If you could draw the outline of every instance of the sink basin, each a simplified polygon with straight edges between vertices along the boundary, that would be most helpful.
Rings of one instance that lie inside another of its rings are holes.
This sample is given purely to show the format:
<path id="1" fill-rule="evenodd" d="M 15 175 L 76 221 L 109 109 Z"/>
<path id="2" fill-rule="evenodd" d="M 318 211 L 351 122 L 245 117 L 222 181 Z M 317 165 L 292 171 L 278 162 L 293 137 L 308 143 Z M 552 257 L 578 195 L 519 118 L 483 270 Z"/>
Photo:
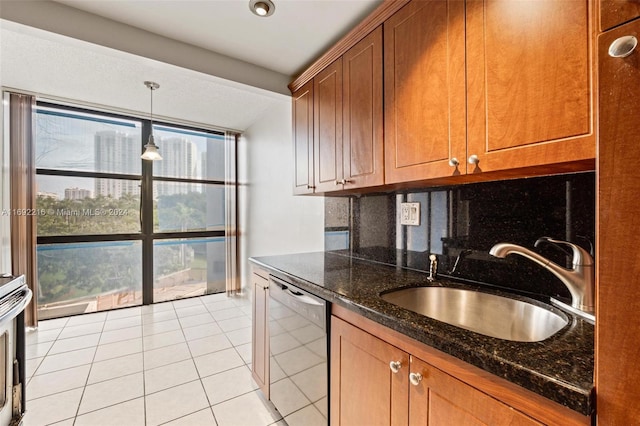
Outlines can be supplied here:
<path id="1" fill-rule="evenodd" d="M 383 300 L 412 311 L 443 322 L 485 335 L 511 341 L 534 342 L 546 339 L 558 332 L 568 324 L 568 319 L 563 313 L 551 307 L 546 308 L 524 301 L 482 292 L 454 288 L 438 287 L 417 287 L 397 290 L 380 295 Z"/>

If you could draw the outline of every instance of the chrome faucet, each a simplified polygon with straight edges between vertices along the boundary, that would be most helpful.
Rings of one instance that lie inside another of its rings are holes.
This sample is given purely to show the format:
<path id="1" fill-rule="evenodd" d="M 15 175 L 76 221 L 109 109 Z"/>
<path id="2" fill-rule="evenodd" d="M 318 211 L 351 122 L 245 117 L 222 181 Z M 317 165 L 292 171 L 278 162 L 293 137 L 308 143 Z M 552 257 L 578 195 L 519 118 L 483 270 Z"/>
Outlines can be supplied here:
<path id="1" fill-rule="evenodd" d="M 589 252 L 577 245 L 569 242 L 543 237 L 534 242 L 535 247 L 544 242 L 566 245 L 571 249 L 573 255 L 572 268 L 568 269 L 558 265 L 546 258 L 524 247 L 508 243 L 498 243 L 491 248 L 489 253 L 495 257 L 504 258 L 510 254 L 517 254 L 535 262 L 551 272 L 566 285 L 572 297 L 572 302 L 570 307 L 573 312 L 594 320 L 595 304 L 595 272 L 594 261 Z M 566 306 L 562 302 L 552 299 L 553 302 Z"/>

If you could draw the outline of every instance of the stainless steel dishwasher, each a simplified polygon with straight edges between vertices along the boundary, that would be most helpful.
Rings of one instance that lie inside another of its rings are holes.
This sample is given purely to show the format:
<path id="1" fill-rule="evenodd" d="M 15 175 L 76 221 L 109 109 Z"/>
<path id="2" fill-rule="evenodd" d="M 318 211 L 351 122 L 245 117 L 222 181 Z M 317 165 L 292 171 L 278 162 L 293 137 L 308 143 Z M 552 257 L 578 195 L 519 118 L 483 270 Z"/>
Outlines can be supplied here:
<path id="1" fill-rule="evenodd" d="M 276 277 L 270 275 L 269 300 L 270 389 L 270 399 L 289 426 L 328 425 L 328 398 L 327 302 Z"/>

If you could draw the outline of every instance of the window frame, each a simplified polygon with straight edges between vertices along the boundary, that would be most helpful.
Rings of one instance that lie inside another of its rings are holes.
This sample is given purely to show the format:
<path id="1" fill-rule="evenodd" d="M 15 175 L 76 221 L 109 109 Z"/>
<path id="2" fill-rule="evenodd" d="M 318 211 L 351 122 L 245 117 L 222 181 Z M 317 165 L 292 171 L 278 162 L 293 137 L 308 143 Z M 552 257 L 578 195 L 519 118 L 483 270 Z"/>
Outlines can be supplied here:
<path id="1" fill-rule="evenodd" d="M 233 180 L 220 180 L 200 178 L 188 178 L 153 176 L 153 162 L 140 159 L 141 163 L 140 175 L 135 174 L 57 169 L 34 167 L 36 176 L 52 176 L 134 180 L 140 181 L 140 198 L 141 202 L 140 215 L 141 228 L 139 233 L 87 234 L 38 236 L 36 227 L 36 245 L 94 242 L 127 241 L 142 241 L 142 305 L 154 304 L 154 241 L 173 239 L 189 239 L 222 237 L 228 238 L 226 218 L 224 230 L 208 230 L 155 232 L 153 228 L 153 182 L 166 182 L 222 186 L 226 188 L 232 185 L 234 191 L 237 191 L 237 177 L 233 166 Z M 141 126 L 140 155 L 144 150 L 144 145 L 150 136 L 152 126 L 204 134 L 213 134 L 221 137 L 226 149 L 229 140 L 227 132 L 173 122 L 152 120 L 139 117 L 38 100 L 33 114 L 38 114 L 39 107 L 50 108 L 64 111 L 101 116 L 112 119 L 139 122 Z M 236 250 L 225 250 L 225 256 L 233 255 L 232 264 L 237 265 L 238 259 Z M 235 213 L 238 207 L 225 205 L 225 210 L 232 208 Z M 225 161 L 225 176 L 228 176 L 227 165 Z M 229 266 L 229 259 L 225 259 L 225 264 Z M 238 147 L 234 144 L 233 148 L 234 152 Z M 229 281 L 229 271 L 226 275 Z"/>

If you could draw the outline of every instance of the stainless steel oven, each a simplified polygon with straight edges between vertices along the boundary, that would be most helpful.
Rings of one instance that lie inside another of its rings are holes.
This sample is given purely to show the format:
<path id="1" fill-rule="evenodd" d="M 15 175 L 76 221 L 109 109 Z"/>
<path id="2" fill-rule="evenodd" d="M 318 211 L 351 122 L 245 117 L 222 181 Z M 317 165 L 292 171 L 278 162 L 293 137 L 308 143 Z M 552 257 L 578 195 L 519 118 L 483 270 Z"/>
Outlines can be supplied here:
<path id="1" fill-rule="evenodd" d="M 269 289 L 269 305 L 270 399 L 289 426 L 328 425 L 328 387 L 327 302 L 276 277 L 271 275 Z"/>
<path id="2" fill-rule="evenodd" d="M 21 425 L 25 409 L 25 345 L 24 309 L 32 299 L 32 293 L 25 283 L 24 276 L 14 277 L 0 274 L 0 425 Z"/>

